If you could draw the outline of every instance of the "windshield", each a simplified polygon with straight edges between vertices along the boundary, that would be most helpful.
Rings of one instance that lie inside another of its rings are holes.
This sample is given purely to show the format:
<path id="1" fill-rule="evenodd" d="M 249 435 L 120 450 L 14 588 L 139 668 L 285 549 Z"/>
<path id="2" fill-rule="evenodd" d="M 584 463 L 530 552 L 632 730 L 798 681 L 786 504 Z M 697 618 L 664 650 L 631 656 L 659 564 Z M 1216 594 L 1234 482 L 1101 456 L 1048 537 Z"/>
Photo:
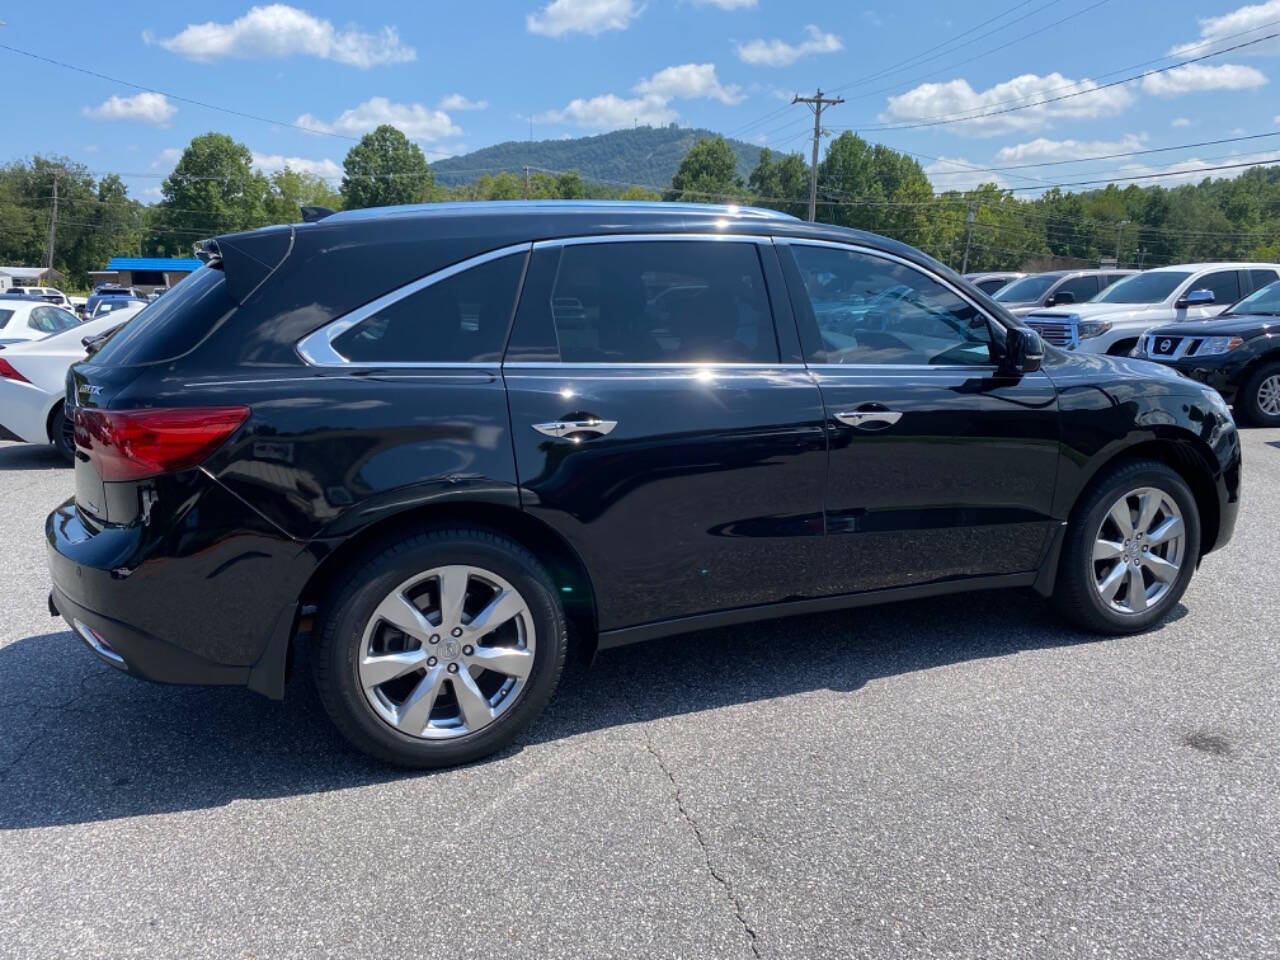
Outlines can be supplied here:
<path id="1" fill-rule="evenodd" d="M 1126 304 L 1156 304 L 1164 301 L 1189 277 L 1191 273 L 1176 271 L 1154 271 L 1133 275 L 1116 283 L 1094 298 L 1091 302 Z"/>
<path id="2" fill-rule="evenodd" d="M 1231 315 L 1262 314 L 1267 315 L 1280 315 L 1280 282 L 1274 282 L 1256 291 L 1234 305 L 1227 313 Z"/>
<path id="3" fill-rule="evenodd" d="M 994 299 L 1000 302 L 1029 302 L 1039 300 L 1058 278 L 1054 276 L 1040 275 L 1033 275 L 1015 281 L 1003 287 L 994 295 Z"/>

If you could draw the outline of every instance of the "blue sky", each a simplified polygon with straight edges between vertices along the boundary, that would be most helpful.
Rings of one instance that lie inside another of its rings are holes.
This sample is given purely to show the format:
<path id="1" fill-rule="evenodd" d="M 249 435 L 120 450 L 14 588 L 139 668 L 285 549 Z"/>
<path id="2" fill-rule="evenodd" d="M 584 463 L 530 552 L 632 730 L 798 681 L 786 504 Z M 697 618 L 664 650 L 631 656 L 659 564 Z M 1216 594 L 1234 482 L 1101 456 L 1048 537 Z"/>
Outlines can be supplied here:
<path id="1" fill-rule="evenodd" d="M 848 98 L 825 115 L 833 134 L 847 128 L 919 157 L 939 189 L 994 179 L 1009 187 L 1183 170 L 1280 156 L 1280 137 L 1088 162 L 1029 167 L 1019 165 L 1131 153 L 1193 142 L 1280 132 L 1280 104 L 1271 75 L 1280 71 L 1280 37 L 1198 63 L 1094 91 L 1100 85 L 1280 32 L 1280 0 L 1251 4 L 1205 0 L 983 0 L 967 3 L 915 0 L 866 4 L 823 0 L 541 0 L 352 4 L 298 0 L 296 5 L 119 3 L 112 5 L 64 0 L 53 19 L 35 3 L 5 13 L 0 43 L 114 77 L 105 80 L 0 49 L 0 74 L 9 92 L 8 160 L 38 152 L 65 154 L 97 171 L 122 171 L 134 195 L 154 201 L 160 182 L 190 137 L 211 130 L 227 132 L 250 147 L 263 170 L 289 163 L 336 179 L 350 143 L 379 122 L 394 122 L 434 159 L 533 134 L 538 139 L 584 135 L 644 122 L 704 126 L 778 149 L 807 151 L 812 118 L 789 97 L 821 87 Z M 262 122 L 174 99 L 180 96 L 280 122 Z"/>

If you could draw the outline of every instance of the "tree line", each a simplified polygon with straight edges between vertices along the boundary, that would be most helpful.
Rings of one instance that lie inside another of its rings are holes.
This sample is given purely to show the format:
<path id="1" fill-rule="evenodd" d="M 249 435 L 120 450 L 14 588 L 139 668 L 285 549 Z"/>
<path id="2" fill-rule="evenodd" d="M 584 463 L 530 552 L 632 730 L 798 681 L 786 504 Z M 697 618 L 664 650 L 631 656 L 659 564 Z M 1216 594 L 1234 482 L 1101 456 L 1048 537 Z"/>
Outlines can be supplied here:
<path id="1" fill-rule="evenodd" d="M 314 174 L 286 168 L 269 174 L 254 169 L 250 149 L 222 133 L 194 137 L 160 187 L 161 200 L 147 206 L 131 196 L 118 174 L 95 177 L 85 166 L 64 158 L 40 156 L 0 167 L 0 264 L 44 264 L 56 181 L 58 212 L 54 263 L 75 289 L 87 286 L 87 274 L 117 255 L 186 256 L 197 239 L 276 223 L 300 221 L 302 205 L 350 209 L 419 202 L 585 198 L 750 203 L 802 217 L 807 213 L 810 171 L 804 156 L 761 150 L 757 164 L 744 179 L 735 150 L 722 136 L 703 137 L 687 151 L 666 190 L 590 182 L 574 171 L 529 170 L 526 174 L 500 173 L 452 186 L 439 186 L 421 149 L 394 127 L 382 126 L 363 137 L 346 155 L 339 187 Z M 818 168 L 817 220 L 888 235 L 959 268 L 967 245 L 969 270 L 1095 265 L 1104 257 L 1132 267 L 1218 259 L 1280 260 L 1280 167 L 1254 168 L 1234 180 L 1212 179 L 1170 188 L 1132 185 L 1075 193 L 1054 188 L 1028 200 L 990 182 L 971 190 L 936 193 L 922 166 L 910 156 L 845 132 L 831 142 Z"/>

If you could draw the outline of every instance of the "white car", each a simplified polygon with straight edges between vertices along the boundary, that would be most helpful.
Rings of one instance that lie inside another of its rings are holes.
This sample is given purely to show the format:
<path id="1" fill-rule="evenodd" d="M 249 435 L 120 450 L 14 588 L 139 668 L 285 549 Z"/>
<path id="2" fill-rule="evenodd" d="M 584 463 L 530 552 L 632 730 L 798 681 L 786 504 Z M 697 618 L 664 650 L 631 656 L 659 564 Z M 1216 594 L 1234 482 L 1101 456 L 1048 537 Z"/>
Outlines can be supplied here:
<path id="1" fill-rule="evenodd" d="M 0 350 L 17 343 L 37 340 L 80 325 L 80 320 L 71 312 L 42 301 L 0 297 Z"/>
<path id="2" fill-rule="evenodd" d="M 1023 317 L 1049 344 L 1083 352 L 1128 355 L 1146 330 L 1169 323 L 1213 318 L 1239 299 L 1280 278 L 1280 264 L 1236 262 L 1192 264 L 1164 267 L 1135 274 L 1115 283 L 1088 302 L 1061 309 L 1041 309 Z"/>
<path id="3" fill-rule="evenodd" d="M 115 311 L 98 319 L 82 323 L 41 340 L 16 345 L 0 352 L 0 439 L 42 444 L 53 443 L 67 460 L 71 460 L 75 448 L 70 429 L 63 416 L 65 384 L 69 367 L 86 356 L 84 340 L 100 336 L 120 326 L 143 308 L 139 306 L 129 310 Z"/>
<path id="4" fill-rule="evenodd" d="M 22 294 L 43 297 L 46 301 L 68 309 L 72 307 L 71 298 L 55 288 L 34 286 L 14 286 L 4 292 L 14 294 Z"/>

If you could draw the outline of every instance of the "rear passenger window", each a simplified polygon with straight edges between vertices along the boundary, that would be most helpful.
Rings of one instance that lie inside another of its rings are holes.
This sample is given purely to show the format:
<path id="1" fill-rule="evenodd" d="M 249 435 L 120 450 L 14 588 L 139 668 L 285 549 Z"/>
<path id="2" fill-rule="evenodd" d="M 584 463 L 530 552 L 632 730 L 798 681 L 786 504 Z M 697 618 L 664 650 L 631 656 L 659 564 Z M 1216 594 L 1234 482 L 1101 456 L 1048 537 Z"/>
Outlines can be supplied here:
<path id="1" fill-rule="evenodd" d="M 1256 269 L 1248 271 L 1252 285 L 1252 290 L 1259 290 L 1280 278 L 1274 270 Z"/>
<path id="2" fill-rule="evenodd" d="M 1221 305 L 1235 302 L 1241 296 L 1238 272 L 1234 270 L 1229 270 L 1209 274 L 1192 284 L 1187 292 L 1204 289 L 1211 290 L 1215 297 L 1215 304 Z"/>
<path id="3" fill-rule="evenodd" d="M 805 344 L 806 360 L 817 363 L 908 365 L 983 365 L 991 363 L 990 333 L 985 316 L 975 307 L 933 278 L 912 267 L 868 254 L 836 248 L 793 244 L 791 248 L 799 277 L 787 277 L 803 290 L 792 290 L 803 321 L 817 330 L 819 342 Z"/>
<path id="4" fill-rule="evenodd" d="M 523 252 L 479 264 L 394 301 L 333 339 L 332 348 L 351 363 L 439 363 L 484 362 L 500 360 L 526 256 Z"/>
<path id="5" fill-rule="evenodd" d="M 563 248 L 548 303 L 561 361 L 568 363 L 779 362 L 779 352 L 756 243 L 728 241 L 655 241 L 570 244 Z"/>
<path id="6" fill-rule="evenodd" d="M 77 325 L 79 321 L 73 316 L 65 311 L 51 307 L 37 307 L 31 312 L 28 322 L 29 328 L 38 332 L 49 335 L 68 329 Z"/>

